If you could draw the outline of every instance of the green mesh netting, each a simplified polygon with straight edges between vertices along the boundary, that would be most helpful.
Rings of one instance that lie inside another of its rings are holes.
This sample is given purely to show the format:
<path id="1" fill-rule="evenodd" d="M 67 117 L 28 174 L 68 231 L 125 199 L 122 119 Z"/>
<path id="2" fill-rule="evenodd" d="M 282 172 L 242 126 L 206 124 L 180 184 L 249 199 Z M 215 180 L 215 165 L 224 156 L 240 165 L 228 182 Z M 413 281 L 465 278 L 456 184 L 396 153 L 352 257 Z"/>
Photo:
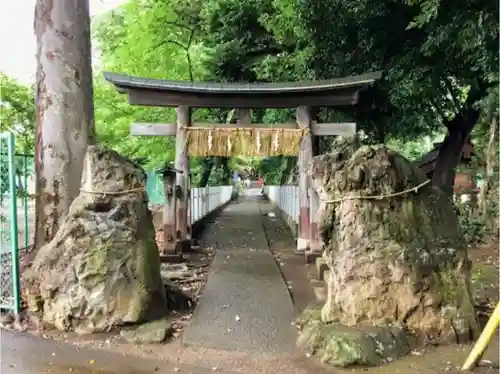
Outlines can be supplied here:
<path id="1" fill-rule="evenodd" d="M 147 186 L 146 186 L 148 198 L 150 204 L 163 204 L 164 202 L 163 185 L 162 178 L 161 174 L 157 174 L 155 171 L 147 172 Z"/>

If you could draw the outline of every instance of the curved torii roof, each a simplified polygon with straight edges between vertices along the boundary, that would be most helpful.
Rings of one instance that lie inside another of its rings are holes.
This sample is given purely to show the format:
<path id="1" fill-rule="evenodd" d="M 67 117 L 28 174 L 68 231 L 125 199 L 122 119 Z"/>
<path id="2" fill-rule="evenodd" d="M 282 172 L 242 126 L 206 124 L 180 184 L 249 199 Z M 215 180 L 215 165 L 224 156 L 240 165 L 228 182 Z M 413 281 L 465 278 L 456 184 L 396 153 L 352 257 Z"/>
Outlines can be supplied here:
<path id="1" fill-rule="evenodd" d="M 328 80 L 290 83 L 207 83 L 144 78 L 104 72 L 105 79 L 114 84 L 119 92 L 128 94 L 130 104 L 153 106 L 162 106 L 173 107 L 183 105 L 194 107 L 210 108 L 214 107 L 225 108 L 291 108 L 305 105 L 330 107 L 335 106 L 350 106 L 356 104 L 360 90 L 371 85 L 381 77 L 381 72 L 377 72 L 360 75 Z"/>

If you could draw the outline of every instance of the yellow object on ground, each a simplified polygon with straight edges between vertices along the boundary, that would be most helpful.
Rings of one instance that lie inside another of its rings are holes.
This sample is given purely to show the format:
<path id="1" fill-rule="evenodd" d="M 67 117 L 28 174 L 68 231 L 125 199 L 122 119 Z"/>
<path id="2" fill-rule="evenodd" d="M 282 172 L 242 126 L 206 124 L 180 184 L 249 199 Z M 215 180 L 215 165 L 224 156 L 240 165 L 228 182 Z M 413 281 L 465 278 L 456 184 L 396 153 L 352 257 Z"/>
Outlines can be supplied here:
<path id="1" fill-rule="evenodd" d="M 465 363 L 462 367 L 462 370 L 465 371 L 470 370 L 475 367 L 481 358 L 491 338 L 495 333 L 498 326 L 500 322 L 500 303 L 498 303 L 493 313 L 489 319 L 478 340 L 474 346 Z"/>

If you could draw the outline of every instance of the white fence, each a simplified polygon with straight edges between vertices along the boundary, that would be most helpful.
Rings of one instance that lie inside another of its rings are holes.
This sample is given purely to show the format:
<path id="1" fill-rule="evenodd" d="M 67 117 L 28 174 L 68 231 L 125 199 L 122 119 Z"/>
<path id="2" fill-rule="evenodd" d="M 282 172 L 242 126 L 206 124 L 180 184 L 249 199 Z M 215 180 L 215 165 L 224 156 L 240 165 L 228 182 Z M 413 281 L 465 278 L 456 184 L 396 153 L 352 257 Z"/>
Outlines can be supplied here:
<path id="1" fill-rule="evenodd" d="M 233 192 L 233 186 L 216 186 L 212 187 L 207 187 L 193 188 L 190 190 L 189 213 L 189 221 L 191 225 L 203 218 L 207 215 L 231 200 Z"/>
<path id="2" fill-rule="evenodd" d="M 284 185 L 280 186 L 264 186 L 264 193 L 272 203 L 276 205 L 282 212 L 286 214 L 293 223 L 298 224 L 299 222 L 299 189 L 297 185 Z"/>
<path id="3" fill-rule="evenodd" d="M 279 186 L 265 186 L 264 191 L 265 194 L 271 202 L 277 206 L 294 224 L 299 224 L 299 187 L 296 185 L 283 185 Z M 317 219 L 316 214 L 319 208 L 319 197 L 313 189 L 309 189 L 308 193 L 310 212 L 309 216 L 311 224 L 315 223 Z"/>

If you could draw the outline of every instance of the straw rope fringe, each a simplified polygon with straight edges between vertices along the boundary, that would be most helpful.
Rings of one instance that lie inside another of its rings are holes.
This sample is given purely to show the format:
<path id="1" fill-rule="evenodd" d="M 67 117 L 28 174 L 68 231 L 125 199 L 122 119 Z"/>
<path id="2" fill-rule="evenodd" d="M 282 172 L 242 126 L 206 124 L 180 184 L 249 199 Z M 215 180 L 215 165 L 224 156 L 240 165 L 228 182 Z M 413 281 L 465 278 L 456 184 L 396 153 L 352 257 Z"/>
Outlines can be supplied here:
<path id="1" fill-rule="evenodd" d="M 431 180 L 426 180 L 418 185 L 409 189 L 404 190 L 399 192 L 389 194 L 374 196 L 347 196 L 337 199 L 323 201 L 329 204 L 341 202 L 351 200 L 355 200 L 359 199 L 361 200 L 366 199 L 381 200 L 386 198 L 390 198 L 406 194 L 412 192 L 417 193 L 419 189 L 423 187 L 431 182 Z"/>
<path id="2" fill-rule="evenodd" d="M 209 128 L 189 127 L 187 130 L 186 143 L 185 145 L 189 156 L 222 156 L 227 157 L 239 155 L 244 156 L 294 156 L 298 154 L 302 137 L 308 133 L 308 129 L 284 129 L 280 128 L 276 129 L 271 128 L 267 129 L 239 128 Z"/>

